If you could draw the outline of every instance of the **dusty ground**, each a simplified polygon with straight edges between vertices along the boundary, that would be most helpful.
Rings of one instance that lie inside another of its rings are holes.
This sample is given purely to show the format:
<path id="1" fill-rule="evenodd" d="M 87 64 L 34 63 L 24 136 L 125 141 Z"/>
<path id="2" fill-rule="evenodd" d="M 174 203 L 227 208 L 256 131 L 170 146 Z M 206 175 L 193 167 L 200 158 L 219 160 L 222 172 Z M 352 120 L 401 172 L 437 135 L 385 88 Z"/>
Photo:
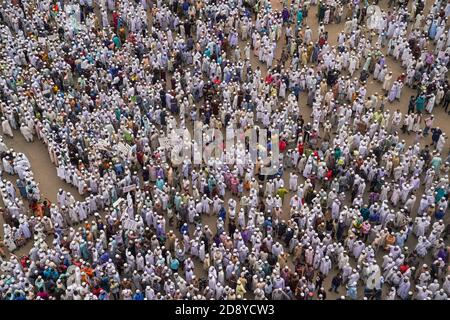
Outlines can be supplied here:
<path id="1" fill-rule="evenodd" d="M 56 170 L 50 161 L 46 146 L 42 142 L 38 141 L 28 144 L 18 130 L 13 139 L 5 138 L 7 146 L 12 148 L 16 151 L 25 153 L 31 163 L 35 178 L 39 185 L 42 195 L 54 202 L 56 201 L 56 194 L 59 188 L 61 188 L 72 193 L 79 201 L 83 198 L 79 195 L 76 189 L 62 181 L 56 175 Z M 408 100 L 410 96 L 416 94 L 410 88 L 404 87 L 400 101 L 396 101 L 385 108 L 393 111 L 399 108 L 404 115 L 407 111 Z M 435 126 L 439 126 L 445 132 L 449 132 L 450 127 L 449 116 L 439 107 L 435 107 L 434 111 L 435 119 Z M 329 41 L 332 45 L 336 45 L 338 33 L 343 29 L 343 23 L 339 24 L 331 24 L 326 26 L 329 36 Z M 305 24 L 310 26 L 313 31 L 313 39 L 317 39 L 317 18 L 315 17 L 317 10 L 317 6 L 312 6 Z M 398 63 L 389 57 L 387 57 L 389 70 L 393 72 L 394 79 L 405 71 Z M 378 82 L 373 82 L 371 76 L 367 83 L 368 95 L 373 93 L 382 91 L 381 86 Z M 301 111 L 305 120 L 309 119 L 311 110 L 306 105 L 306 99 L 305 94 L 300 100 Z M 20 255 L 27 253 L 31 245 L 29 242 L 26 246 L 16 251 L 15 254 Z M 215 228 L 215 217 L 205 217 L 204 222 Z M 282 10 L 282 4 L 278 1 L 271 0 L 273 7 L 277 10 Z M 407 244 L 410 248 L 414 247 L 416 240 L 412 235 Z M 415 135 L 401 135 L 409 143 L 413 141 Z M 329 289 L 332 275 L 324 281 L 324 287 Z M 387 9 L 387 0 L 381 0 L 379 4 L 382 9 Z M 277 49 L 277 58 L 280 58 L 282 46 L 280 43 Z M 427 144 L 432 141 L 429 137 L 421 141 L 422 145 Z M 252 65 L 255 67 L 260 63 L 252 56 Z M 9 180 L 15 181 L 16 177 L 10 177 L 5 175 L 1 178 Z M 338 297 L 333 293 L 329 293 L 327 299 Z M 200 265 L 198 265 L 197 272 L 199 275 L 203 273 Z M 432 1 L 427 1 L 426 11 L 427 13 Z M 288 211 L 288 206 L 285 206 L 285 214 L 287 219 Z M 380 259 L 384 253 L 380 251 L 377 258 Z M 444 157 L 446 157 L 448 150 L 448 142 L 447 144 Z M 261 68 L 265 74 L 266 68 L 262 64 Z M 0 228 L 0 238 L 3 234 L 3 228 Z M 344 294 L 345 290 L 341 288 L 340 294 Z M 285 199 L 289 199 L 291 195 L 286 195 Z M 359 290 L 359 294 L 362 298 L 362 290 Z M 283 35 L 279 41 L 284 41 Z M 301 183 L 304 183 L 300 174 L 300 176 Z M 360 76 L 358 72 L 353 76 Z M 240 48 L 244 48 L 243 43 Z M 227 201 L 229 196 L 227 193 Z"/>

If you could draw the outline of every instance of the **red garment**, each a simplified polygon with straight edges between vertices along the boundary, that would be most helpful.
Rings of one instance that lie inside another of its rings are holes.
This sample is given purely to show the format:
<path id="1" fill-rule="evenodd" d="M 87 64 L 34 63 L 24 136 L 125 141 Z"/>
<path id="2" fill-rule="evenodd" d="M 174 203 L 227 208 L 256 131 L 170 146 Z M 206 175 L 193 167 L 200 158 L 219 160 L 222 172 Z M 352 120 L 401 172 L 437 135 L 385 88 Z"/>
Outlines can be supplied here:
<path id="1" fill-rule="evenodd" d="M 92 290 L 92 293 L 96 296 L 98 297 L 100 294 L 102 289 L 98 287 L 99 288 L 95 288 L 95 286 Z"/>
<path id="2" fill-rule="evenodd" d="M 299 143 L 297 147 L 298 149 L 299 154 L 302 155 L 304 152 L 304 145 L 303 143 Z"/>
<path id="3" fill-rule="evenodd" d="M 268 74 L 265 79 L 265 81 L 267 84 L 271 84 L 273 81 L 273 77 L 269 74 Z"/>
<path id="4" fill-rule="evenodd" d="M 27 262 L 29 259 L 29 257 L 25 255 L 26 256 L 23 256 L 20 260 L 20 262 L 23 268 L 24 268 L 28 267 L 28 263 Z"/>
<path id="5" fill-rule="evenodd" d="M 405 264 L 404 264 L 400 266 L 399 269 L 402 274 L 406 272 L 409 268 L 409 266 Z"/>
<path id="6" fill-rule="evenodd" d="M 134 44 L 136 43 L 136 39 L 133 33 L 129 33 L 127 40 L 127 42 Z"/>
<path id="7" fill-rule="evenodd" d="M 397 79 L 397 81 L 399 81 L 403 83 L 405 82 L 406 76 L 407 75 L 404 74 L 400 75 Z"/>
<path id="8" fill-rule="evenodd" d="M 80 261 L 74 260 L 73 259 L 72 264 L 77 266 L 81 268 L 82 264 Z"/>
<path id="9" fill-rule="evenodd" d="M 142 165 L 144 161 L 144 155 L 143 151 L 138 151 L 136 154 L 137 159 L 140 164 Z"/>
<path id="10" fill-rule="evenodd" d="M 118 25 L 119 15 L 117 12 L 113 12 L 112 14 L 113 22 L 114 27 L 117 28 Z"/>
<path id="11" fill-rule="evenodd" d="M 44 300 L 48 300 L 49 298 L 48 294 L 45 292 L 39 292 L 38 291 L 37 296 Z"/>
<path id="12" fill-rule="evenodd" d="M 283 140 L 282 139 L 279 143 L 279 150 L 281 153 L 285 153 L 284 152 L 286 149 L 287 145 L 285 141 Z"/>
<path id="13" fill-rule="evenodd" d="M 326 39 L 324 37 L 320 37 L 319 42 L 319 46 L 321 47 L 326 43 Z"/>

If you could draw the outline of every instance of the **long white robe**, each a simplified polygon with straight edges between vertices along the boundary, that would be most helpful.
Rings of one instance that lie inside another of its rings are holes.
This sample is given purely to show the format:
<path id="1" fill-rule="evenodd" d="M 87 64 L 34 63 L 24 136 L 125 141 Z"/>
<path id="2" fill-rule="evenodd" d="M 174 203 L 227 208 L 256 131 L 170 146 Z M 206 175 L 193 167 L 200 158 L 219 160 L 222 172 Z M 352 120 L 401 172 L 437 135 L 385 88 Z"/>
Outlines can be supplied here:
<path id="1" fill-rule="evenodd" d="M 6 119 L 2 121 L 2 128 L 3 134 L 10 136 L 12 138 L 13 136 L 13 132 L 10 124 L 8 120 Z"/>
<path id="2" fill-rule="evenodd" d="M 404 300 L 408 297 L 408 293 L 411 285 L 409 280 L 405 281 L 401 281 L 400 285 L 399 285 L 397 293 L 400 298 Z"/>
<path id="3" fill-rule="evenodd" d="M 20 130 L 22 134 L 27 142 L 33 142 L 34 137 L 33 134 L 33 133 L 28 126 L 24 125 L 23 124 L 20 128 Z"/>
<path id="4" fill-rule="evenodd" d="M 2 159 L 2 163 L 4 171 L 11 175 L 15 174 L 14 173 L 14 168 L 6 158 L 6 157 Z"/>

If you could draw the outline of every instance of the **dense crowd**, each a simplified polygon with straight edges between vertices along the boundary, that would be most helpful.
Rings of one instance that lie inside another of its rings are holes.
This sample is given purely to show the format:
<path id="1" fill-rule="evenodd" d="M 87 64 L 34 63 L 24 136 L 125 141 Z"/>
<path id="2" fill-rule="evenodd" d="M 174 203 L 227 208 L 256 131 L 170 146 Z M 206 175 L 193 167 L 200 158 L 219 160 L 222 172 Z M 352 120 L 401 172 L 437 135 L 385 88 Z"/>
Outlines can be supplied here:
<path id="1" fill-rule="evenodd" d="M 448 69 L 450 60 L 449 3 L 439 0 L 427 5 L 423 0 L 389 0 L 384 11 L 385 1 L 311 0 L 282 1 L 282 10 L 274 10 L 270 1 L 217 0 L 97 1 L 14 1 L 2 1 L 0 12 L 0 99 L 2 138 L 0 142 L 3 237 L 0 249 L 0 297 L 5 300 L 212 299 L 304 300 L 317 299 L 392 299 L 446 300 L 450 294 L 448 201 L 450 158 L 446 133 L 435 124 L 434 111 L 447 115 L 450 99 Z M 75 188 L 84 200 L 79 202 L 72 193 L 60 189 L 53 201 L 43 196 L 27 155 L 7 146 L 20 134 L 30 143 L 43 143 L 59 178 Z M 171 139 L 178 128 L 202 136 L 205 149 L 213 145 L 221 150 L 200 163 L 188 157 L 174 162 L 173 151 L 183 148 Z M 252 158 L 250 140 L 231 150 L 216 144 L 215 133 L 255 128 L 268 133 L 265 145 L 258 145 L 256 158 Z M 390 105 L 401 99 L 405 86 L 416 92 L 401 109 L 390 110 Z M 393 61 L 405 70 L 395 78 L 388 61 Z M 329 34 L 326 30 L 331 23 L 343 26 L 339 34 Z M 337 38 L 337 45 L 329 44 L 329 37 Z M 372 80 L 379 91 L 368 88 Z"/>

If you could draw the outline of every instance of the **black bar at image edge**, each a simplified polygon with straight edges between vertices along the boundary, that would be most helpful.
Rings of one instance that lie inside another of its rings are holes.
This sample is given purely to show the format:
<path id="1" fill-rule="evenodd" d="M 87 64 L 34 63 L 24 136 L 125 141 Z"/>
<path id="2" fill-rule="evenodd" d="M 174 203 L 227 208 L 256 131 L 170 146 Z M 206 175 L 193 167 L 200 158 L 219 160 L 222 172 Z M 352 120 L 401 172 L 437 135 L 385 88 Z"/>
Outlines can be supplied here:
<path id="1" fill-rule="evenodd" d="M 304 318 L 325 319 L 329 318 L 335 320 L 341 318 L 349 319 L 345 315 L 359 313 L 369 313 L 373 317 L 384 317 L 387 313 L 391 318 L 397 316 L 405 317 L 407 314 L 419 312 L 426 305 L 427 314 L 433 310 L 439 310 L 436 305 L 448 306 L 446 302 L 432 301 L 423 302 L 419 301 L 356 301 L 345 300 L 311 301 L 254 301 L 250 300 L 228 301 L 183 300 L 171 301 L 116 301 L 112 300 L 106 301 L 1 301 L 3 310 L 10 308 L 13 312 L 20 308 L 20 313 L 24 316 L 28 313 L 35 316 L 38 311 L 53 311 L 61 308 L 61 312 L 76 313 L 80 312 L 93 318 L 101 317 L 103 319 L 119 319 L 130 320 L 130 318 L 163 320 L 168 319 L 228 319 L 232 318 L 251 319 L 293 319 Z"/>

